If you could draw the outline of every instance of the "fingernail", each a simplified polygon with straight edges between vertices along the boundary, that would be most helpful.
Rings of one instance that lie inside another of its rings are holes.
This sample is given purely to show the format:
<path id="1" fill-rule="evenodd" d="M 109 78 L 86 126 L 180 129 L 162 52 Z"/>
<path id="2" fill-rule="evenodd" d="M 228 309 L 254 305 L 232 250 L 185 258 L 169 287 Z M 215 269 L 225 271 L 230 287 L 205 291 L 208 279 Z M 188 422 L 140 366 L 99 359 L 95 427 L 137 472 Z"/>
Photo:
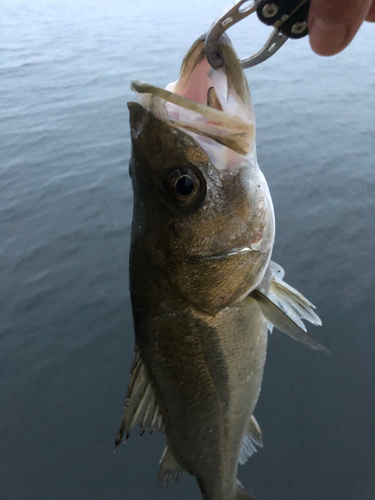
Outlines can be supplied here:
<path id="1" fill-rule="evenodd" d="M 346 47 L 349 31 L 349 26 L 343 23 L 336 24 L 327 22 L 319 18 L 315 18 L 310 21 L 309 26 L 310 45 L 314 51 L 320 55 L 327 56 L 336 54 Z"/>

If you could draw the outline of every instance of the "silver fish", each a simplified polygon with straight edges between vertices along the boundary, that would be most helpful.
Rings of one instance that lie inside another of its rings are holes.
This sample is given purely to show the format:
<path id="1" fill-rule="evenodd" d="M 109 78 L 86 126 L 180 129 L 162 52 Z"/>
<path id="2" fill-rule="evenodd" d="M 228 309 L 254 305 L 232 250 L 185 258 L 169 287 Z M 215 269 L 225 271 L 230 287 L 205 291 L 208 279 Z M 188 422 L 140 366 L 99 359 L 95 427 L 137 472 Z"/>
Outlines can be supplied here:
<path id="1" fill-rule="evenodd" d="M 212 70 L 205 57 L 203 37 L 194 44 L 184 59 L 179 80 L 164 90 L 142 82 L 131 83 L 138 101 L 129 103 L 132 144 L 133 149 L 130 167 L 134 196 L 130 262 L 130 283 L 136 346 L 125 412 L 116 445 L 138 424 L 143 431 L 165 431 L 167 445 L 161 461 L 159 479 L 161 486 L 176 481 L 185 470 L 195 477 L 205 500 L 236 500 L 253 498 L 237 480 L 238 463 L 243 464 L 262 442 L 261 430 L 253 414 L 259 396 L 266 355 L 268 330 L 273 326 L 315 349 L 326 350 L 306 334 L 303 318 L 316 325 L 321 324 L 312 304 L 283 281 L 283 269 L 270 261 L 275 233 L 273 205 L 266 181 L 257 163 L 255 144 L 255 122 L 248 84 L 238 59 L 228 39 L 223 37 L 218 47 L 224 65 L 218 70 Z"/>

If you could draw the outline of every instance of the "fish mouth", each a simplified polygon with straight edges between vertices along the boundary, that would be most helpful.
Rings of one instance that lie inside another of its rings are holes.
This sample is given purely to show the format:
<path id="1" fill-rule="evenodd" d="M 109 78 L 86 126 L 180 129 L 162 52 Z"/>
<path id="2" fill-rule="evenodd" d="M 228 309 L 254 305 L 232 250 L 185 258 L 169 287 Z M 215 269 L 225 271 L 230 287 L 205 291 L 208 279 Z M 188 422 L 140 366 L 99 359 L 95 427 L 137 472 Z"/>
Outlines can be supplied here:
<path id="1" fill-rule="evenodd" d="M 255 147 L 255 121 L 248 84 L 239 60 L 233 49 L 228 37 L 223 36 L 218 45 L 218 52 L 223 62 L 222 67 L 217 70 L 212 69 L 206 58 L 204 47 L 205 35 L 196 41 L 186 55 L 181 67 L 180 78 L 163 89 L 140 81 L 133 81 L 131 87 L 136 93 L 138 102 L 174 127 L 182 128 L 196 138 L 199 137 L 201 145 L 212 143 L 220 144 L 243 156 L 248 156 Z"/>

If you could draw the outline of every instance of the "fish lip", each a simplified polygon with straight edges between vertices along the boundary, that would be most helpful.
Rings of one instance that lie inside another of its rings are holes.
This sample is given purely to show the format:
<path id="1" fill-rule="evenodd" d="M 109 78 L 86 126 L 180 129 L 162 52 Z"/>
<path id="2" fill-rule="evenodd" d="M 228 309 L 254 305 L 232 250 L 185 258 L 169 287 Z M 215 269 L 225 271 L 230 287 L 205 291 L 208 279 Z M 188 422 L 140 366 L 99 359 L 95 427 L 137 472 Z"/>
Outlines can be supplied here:
<path id="1" fill-rule="evenodd" d="M 259 252 L 259 250 L 252 249 L 250 244 L 250 246 L 238 247 L 231 247 L 225 250 L 212 254 L 203 254 L 193 255 L 189 256 L 189 260 L 195 261 L 202 260 L 219 260 L 224 259 L 231 256 L 235 256 L 251 252 Z"/>

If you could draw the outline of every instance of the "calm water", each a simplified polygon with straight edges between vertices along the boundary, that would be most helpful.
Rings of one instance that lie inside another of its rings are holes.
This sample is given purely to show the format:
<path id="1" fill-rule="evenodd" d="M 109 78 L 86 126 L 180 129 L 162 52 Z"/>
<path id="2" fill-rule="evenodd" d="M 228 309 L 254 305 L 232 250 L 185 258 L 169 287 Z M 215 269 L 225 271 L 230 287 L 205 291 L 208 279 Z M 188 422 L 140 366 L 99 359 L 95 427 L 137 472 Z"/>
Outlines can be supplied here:
<path id="1" fill-rule="evenodd" d="M 133 99 L 128 83 L 135 77 L 162 86 L 176 78 L 181 60 L 188 47 L 228 5 L 227 0 L 188 1 L 103 0 L 2 1 L 0 7 L 0 222 L 1 281 L 0 394 L 0 499 L 7 500 L 200 499 L 198 489 L 190 476 L 169 489 L 159 490 L 156 481 L 158 462 L 165 442 L 162 435 L 139 439 L 136 434 L 113 455 L 113 444 L 121 419 L 133 349 L 133 335 L 127 273 L 132 196 L 127 170 L 130 146 L 126 101 Z M 309 331 L 333 351 L 332 357 L 312 352 L 277 332 L 271 338 L 263 388 L 256 414 L 264 433 L 265 447 L 240 470 L 240 478 L 259 500 L 369 500 L 375 497 L 374 457 L 375 453 L 375 279 L 374 275 L 375 235 L 375 27 L 366 25 L 349 49 L 333 59 L 322 59 L 310 52 L 307 41 L 289 42 L 273 60 L 247 72 L 257 113 L 259 162 L 269 182 L 277 217 L 277 238 L 273 258 L 287 269 L 287 279 L 317 305 L 324 325 Z M 233 33 L 235 46 L 243 57 L 257 50 L 269 32 L 254 21 Z"/>

